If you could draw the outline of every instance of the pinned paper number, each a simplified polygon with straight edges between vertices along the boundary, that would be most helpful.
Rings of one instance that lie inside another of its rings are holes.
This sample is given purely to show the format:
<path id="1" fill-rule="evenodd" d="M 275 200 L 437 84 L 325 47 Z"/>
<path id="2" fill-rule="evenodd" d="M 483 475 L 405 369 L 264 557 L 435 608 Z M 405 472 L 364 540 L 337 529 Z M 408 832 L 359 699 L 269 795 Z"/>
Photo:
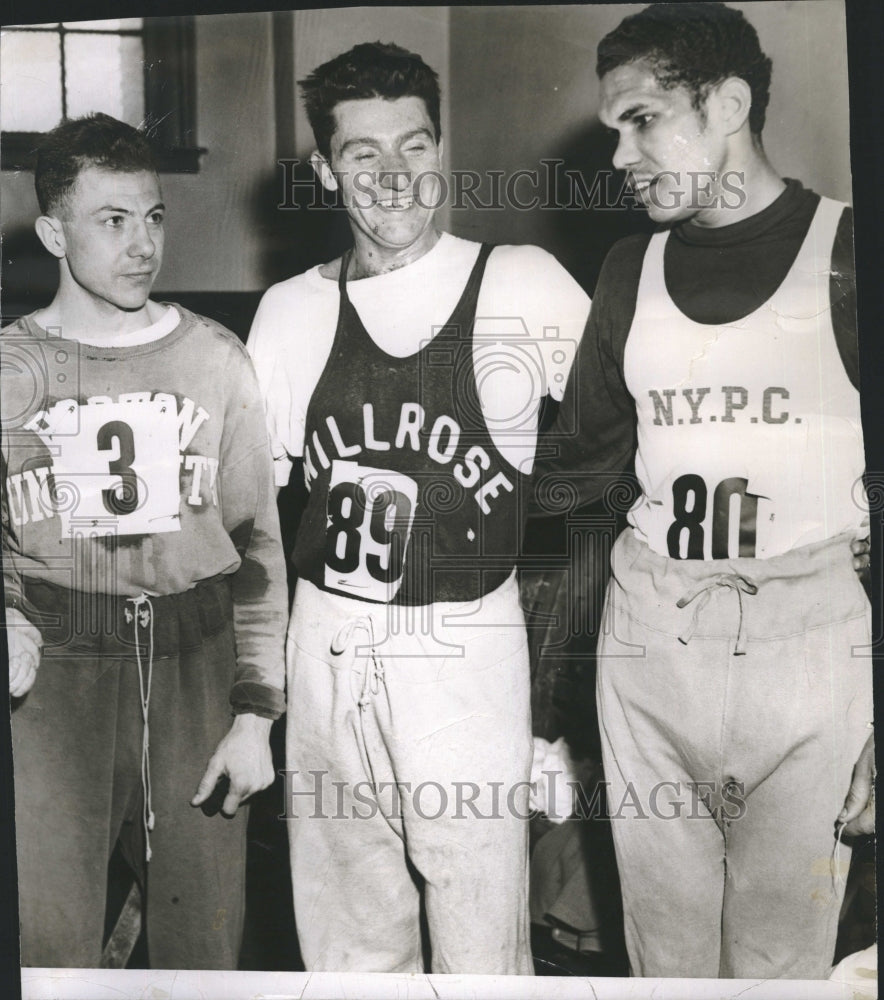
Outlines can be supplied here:
<path id="1" fill-rule="evenodd" d="M 401 585 L 417 499 L 417 483 L 401 473 L 360 466 L 356 463 L 335 460 L 332 466 L 327 505 L 327 522 L 325 584 L 330 589 L 368 600 L 388 602 L 395 596 Z"/>
<path id="2" fill-rule="evenodd" d="M 704 559 L 707 513 L 711 513 L 711 558 L 718 559 L 733 557 L 755 557 L 759 497 L 747 492 L 748 482 L 745 478 L 734 477 L 723 480 L 715 486 L 711 512 L 707 511 L 708 490 L 705 480 L 699 475 L 685 474 L 673 482 L 673 521 L 667 533 L 667 544 L 670 557 L 677 559 Z"/>
<path id="3" fill-rule="evenodd" d="M 52 438 L 59 453 L 52 459 L 55 500 L 64 535 L 93 524 L 111 525 L 118 535 L 179 531 L 179 456 L 177 418 L 174 408 L 158 401 L 83 405 L 79 408 L 77 433 Z"/>

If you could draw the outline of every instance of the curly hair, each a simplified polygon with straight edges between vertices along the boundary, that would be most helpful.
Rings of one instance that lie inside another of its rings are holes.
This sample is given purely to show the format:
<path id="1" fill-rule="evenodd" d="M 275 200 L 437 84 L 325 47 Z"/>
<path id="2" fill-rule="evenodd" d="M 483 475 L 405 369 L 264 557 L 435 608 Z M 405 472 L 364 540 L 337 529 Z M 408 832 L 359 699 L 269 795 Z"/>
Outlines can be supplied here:
<path id="1" fill-rule="evenodd" d="M 691 3 L 658 3 L 627 17 L 599 43 L 597 53 L 597 73 L 600 78 L 619 66 L 643 59 L 649 62 L 660 85 L 666 89 L 683 86 L 689 90 L 694 108 L 702 111 L 702 103 L 712 87 L 729 77 L 739 77 L 749 85 L 751 92 L 749 126 L 752 133 L 759 135 L 763 129 L 769 97 L 772 62 L 761 50 L 756 31 L 741 12 L 717 2 L 695 2 Z"/>
<path id="2" fill-rule="evenodd" d="M 153 149 L 145 133 L 106 114 L 94 113 L 83 117 L 64 121 L 47 133 L 38 151 L 35 169 L 35 186 L 40 209 L 43 214 L 50 214 L 62 207 L 80 172 L 91 166 L 122 172 L 156 171 Z"/>
<path id="3" fill-rule="evenodd" d="M 440 114 L 440 92 L 437 74 L 417 55 L 395 44 L 378 42 L 360 44 L 318 67 L 307 77 L 299 82 L 308 116 L 319 152 L 328 159 L 332 139 L 336 126 L 334 107 L 342 101 L 377 97 L 390 100 L 408 96 L 420 97 L 424 101 L 438 141 L 441 135 Z"/>

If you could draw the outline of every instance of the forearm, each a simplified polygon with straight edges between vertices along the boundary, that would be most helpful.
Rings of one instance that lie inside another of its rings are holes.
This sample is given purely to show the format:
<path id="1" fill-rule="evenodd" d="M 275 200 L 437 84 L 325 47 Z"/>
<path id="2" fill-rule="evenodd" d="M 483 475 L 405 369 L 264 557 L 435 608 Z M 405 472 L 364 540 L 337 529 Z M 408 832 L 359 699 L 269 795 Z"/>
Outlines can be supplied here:
<path id="1" fill-rule="evenodd" d="M 624 367 L 625 347 L 634 316 L 636 291 L 644 252 L 643 243 L 618 243 L 605 261 L 593 299 L 588 321 L 573 364 L 555 423 L 539 442 L 535 492 L 529 515 L 559 514 L 598 500 L 631 469 L 635 448 L 635 405 L 625 381 Z"/>
<path id="2" fill-rule="evenodd" d="M 268 719 L 277 718 L 284 709 L 284 643 L 288 613 L 287 583 L 263 405 L 251 367 L 246 363 L 231 390 L 233 419 L 225 431 L 225 444 L 222 457 L 221 499 L 225 527 L 241 559 L 241 564 L 232 577 L 233 614 L 237 653 L 237 669 L 230 697 L 235 714 L 253 714 Z"/>
<path id="3" fill-rule="evenodd" d="M 287 623 L 287 591 L 286 576 L 273 490 L 268 478 L 258 489 L 253 482 L 256 503 L 253 518 L 245 518 L 230 533 L 242 555 L 242 564 L 233 576 L 232 587 L 237 655 L 237 670 L 230 697 L 235 714 L 250 713 L 272 720 L 284 712 L 284 640 Z"/>
<path id="4" fill-rule="evenodd" d="M 623 479 L 631 467 L 635 446 L 635 421 L 633 401 L 620 382 L 620 375 L 589 336 L 592 332 L 592 322 L 578 354 L 555 423 L 539 442 L 533 489 L 529 506 L 529 516 L 551 516 L 597 501 L 616 483 Z"/>

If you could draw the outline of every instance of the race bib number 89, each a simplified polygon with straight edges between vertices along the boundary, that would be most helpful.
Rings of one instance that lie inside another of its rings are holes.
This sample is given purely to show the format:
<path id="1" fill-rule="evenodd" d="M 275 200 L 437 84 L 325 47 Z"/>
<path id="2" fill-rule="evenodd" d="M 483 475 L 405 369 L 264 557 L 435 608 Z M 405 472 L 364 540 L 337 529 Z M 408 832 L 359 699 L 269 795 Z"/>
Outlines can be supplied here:
<path id="1" fill-rule="evenodd" d="M 327 504 L 327 525 L 324 581 L 328 589 L 371 601 L 389 602 L 401 587 L 407 549 L 417 503 L 417 482 L 401 473 L 361 466 L 354 462 L 335 460 L 332 465 Z"/>

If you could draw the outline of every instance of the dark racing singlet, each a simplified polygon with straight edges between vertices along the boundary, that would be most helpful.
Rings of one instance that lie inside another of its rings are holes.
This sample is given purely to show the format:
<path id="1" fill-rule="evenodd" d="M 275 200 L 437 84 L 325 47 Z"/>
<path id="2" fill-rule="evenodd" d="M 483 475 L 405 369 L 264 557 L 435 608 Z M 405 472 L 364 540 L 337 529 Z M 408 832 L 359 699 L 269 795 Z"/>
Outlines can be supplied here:
<path id="1" fill-rule="evenodd" d="M 297 535 L 294 560 L 299 576 L 322 589 L 367 601 L 413 605 L 472 600 L 498 587 L 512 573 L 521 537 L 523 475 L 502 457 L 492 440 L 482 412 L 474 368 L 473 337 L 478 297 L 491 246 L 483 245 L 465 288 L 449 320 L 413 354 L 400 359 L 382 351 L 368 333 L 348 297 L 346 276 L 350 253 L 341 262 L 339 317 L 330 356 L 307 407 L 303 471 L 310 495 Z"/>

